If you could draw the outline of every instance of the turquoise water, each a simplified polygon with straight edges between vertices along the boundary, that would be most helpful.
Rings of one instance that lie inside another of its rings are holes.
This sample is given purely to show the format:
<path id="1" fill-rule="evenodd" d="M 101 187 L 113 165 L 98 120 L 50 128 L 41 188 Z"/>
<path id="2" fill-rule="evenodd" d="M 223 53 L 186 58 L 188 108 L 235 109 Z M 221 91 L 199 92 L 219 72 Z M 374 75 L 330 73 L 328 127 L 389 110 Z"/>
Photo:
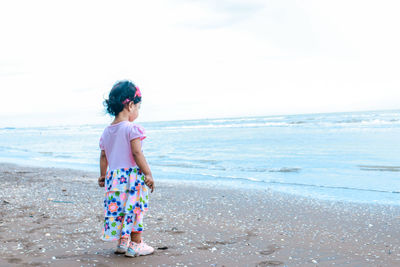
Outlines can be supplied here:
<path id="1" fill-rule="evenodd" d="M 316 114 L 237 118 L 141 123 L 146 128 L 148 137 L 144 142 L 144 151 L 147 159 L 151 166 L 155 179 L 181 181 L 199 181 L 212 186 L 233 186 L 239 188 L 261 189 L 268 188 L 289 193 L 318 198 L 332 200 L 400 205 L 400 110 L 343 113 Z M 106 124 L 70 126 L 26 128 L 0 128 L 0 161 L 41 166 L 62 167 L 98 171 L 98 159 L 99 155 L 98 140 Z"/>

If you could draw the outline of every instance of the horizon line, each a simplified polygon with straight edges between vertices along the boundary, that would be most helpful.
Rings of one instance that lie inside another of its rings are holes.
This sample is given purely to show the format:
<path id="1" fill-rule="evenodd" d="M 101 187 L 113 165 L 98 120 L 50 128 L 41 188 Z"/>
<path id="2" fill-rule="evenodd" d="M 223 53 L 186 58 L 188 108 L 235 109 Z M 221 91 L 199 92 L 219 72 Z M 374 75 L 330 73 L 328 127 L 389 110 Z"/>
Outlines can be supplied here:
<path id="1" fill-rule="evenodd" d="M 396 111 L 400 111 L 400 109 L 375 109 L 373 110 L 360 110 L 346 111 L 324 112 L 309 112 L 284 114 L 256 115 L 233 116 L 229 117 L 211 117 L 199 118 L 187 119 L 165 120 L 152 120 L 142 121 L 139 123 L 150 123 L 171 122 L 182 122 L 186 121 L 205 120 L 229 119 L 253 118 L 272 117 L 288 116 L 311 115 L 333 114 L 348 113 L 372 112 L 383 112 Z M 22 126 L 6 126 L 0 127 L 0 129 L 5 129 L 9 128 L 13 129 L 20 128 L 31 128 L 29 127 L 42 128 L 49 127 L 70 126 L 101 125 L 104 123 L 91 123 L 73 124 L 70 123 L 66 124 L 58 124 L 46 125 L 26 126 L 20 127 Z"/>

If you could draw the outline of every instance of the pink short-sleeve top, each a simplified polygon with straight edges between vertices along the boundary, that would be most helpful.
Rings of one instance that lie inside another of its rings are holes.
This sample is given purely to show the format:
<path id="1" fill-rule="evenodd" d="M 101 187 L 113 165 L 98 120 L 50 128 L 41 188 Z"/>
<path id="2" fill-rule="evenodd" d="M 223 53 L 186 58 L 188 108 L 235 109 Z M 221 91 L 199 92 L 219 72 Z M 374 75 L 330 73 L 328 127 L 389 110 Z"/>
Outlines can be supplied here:
<path id="1" fill-rule="evenodd" d="M 136 124 L 132 123 L 128 121 L 123 121 L 116 124 L 110 125 L 106 127 L 101 136 L 99 144 L 101 150 L 105 151 L 110 171 L 113 170 L 123 168 L 128 168 L 137 166 L 132 154 L 131 146 L 130 141 L 139 137 L 141 141 L 146 138 L 144 128 Z"/>

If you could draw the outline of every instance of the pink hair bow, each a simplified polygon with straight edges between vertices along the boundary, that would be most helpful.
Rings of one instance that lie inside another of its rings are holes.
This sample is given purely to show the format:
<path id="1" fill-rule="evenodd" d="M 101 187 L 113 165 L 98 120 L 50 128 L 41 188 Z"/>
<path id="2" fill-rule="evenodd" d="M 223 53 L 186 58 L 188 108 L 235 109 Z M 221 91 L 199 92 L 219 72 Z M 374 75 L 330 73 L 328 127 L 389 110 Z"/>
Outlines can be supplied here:
<path id="1" fill-rule="evenodd" d="M 136 91 L 134 97 L 138 96 L 139 97 L 143 96 L 141 95 L 141 91 L 140 91 L 139 87 L 136 86 L 135 89 L 136 87 Z"/>
<path id="2" fill-rule="evenodd" d="M 134 87 L 136 88 L 136 92 L 135 93 L 134 98 L 136 97 L 140 97 L 142 96 L 141 93 L 140 89 L 138 87 Z M 125 105 L 126 104 L 130 102 L 131 100 L 128 98 L 127 98 L 121 103 Z"/>

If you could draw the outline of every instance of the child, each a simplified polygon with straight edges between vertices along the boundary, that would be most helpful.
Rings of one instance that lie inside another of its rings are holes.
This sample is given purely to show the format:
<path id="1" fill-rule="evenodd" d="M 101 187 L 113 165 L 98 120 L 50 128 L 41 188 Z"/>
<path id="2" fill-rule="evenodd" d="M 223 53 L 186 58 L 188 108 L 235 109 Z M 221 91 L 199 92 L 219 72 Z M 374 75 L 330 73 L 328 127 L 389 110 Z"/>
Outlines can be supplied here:
<path id="1" fill-rule="evenodd" d="M 99 186 L 105 187 L 105 195 L 104 206 L 105 218 L 102 239 L 106 241 L 118 240 L 117 253 L 130 257 L 152 254 L 155 250 L 143 242 L 141 235 L 143 228 L 143 215 L 148 209 L 148 187 L 153 193 L 154 183 L 151 171 L 142 152 L 142 141 L 145 137 L 144 130 L 141 126 L 131 123 L 137 118 L 141 102 L 141 92 L 131 81 L 122 81 L 115 84 L 109 94 L 109 99 L 104 102 L 108 113 L 115 116 L 113 122 L 104 130 L 99 143 L 101 149 L 100 162 L 100 176 L 98 180 Z"/>

